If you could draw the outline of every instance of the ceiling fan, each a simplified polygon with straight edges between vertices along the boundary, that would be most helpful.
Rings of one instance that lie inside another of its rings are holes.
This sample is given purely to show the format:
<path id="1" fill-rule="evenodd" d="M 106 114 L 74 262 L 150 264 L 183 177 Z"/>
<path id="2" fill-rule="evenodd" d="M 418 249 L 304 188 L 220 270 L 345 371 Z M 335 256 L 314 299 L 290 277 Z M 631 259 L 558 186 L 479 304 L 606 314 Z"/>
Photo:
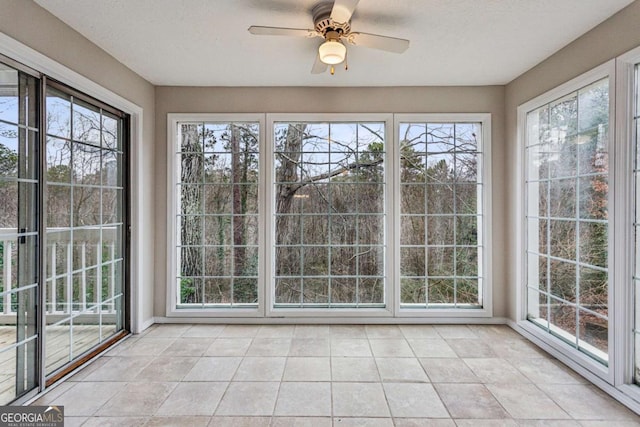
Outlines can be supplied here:
<path id="1" fill-rule="evenodd" d="M 252 26 L 248 29 L 251 34 L 258 35 L 271 35 L 294 36 L 312 38 L 321 37 L 325 41 L 319 45 L 315 62 L 310 73 L 316 74 L 325 72 L 329 65 L 331 74 L 334 74 L 334 65 L 345 62 L 345 70 L 348 68 L 345 61 L 347 53 L 345 42 L 357 46 L 362 46 L 397 53 L 403 53 L 409 46 L 409 40 L 373 34 L 357 32 L 352 32 L 350 21 L 359 0 L 336 0 L 332 2 L 322 2 L 313 7 L 312 12 L 314 29 L 302 29 L 261 26 Z"/>

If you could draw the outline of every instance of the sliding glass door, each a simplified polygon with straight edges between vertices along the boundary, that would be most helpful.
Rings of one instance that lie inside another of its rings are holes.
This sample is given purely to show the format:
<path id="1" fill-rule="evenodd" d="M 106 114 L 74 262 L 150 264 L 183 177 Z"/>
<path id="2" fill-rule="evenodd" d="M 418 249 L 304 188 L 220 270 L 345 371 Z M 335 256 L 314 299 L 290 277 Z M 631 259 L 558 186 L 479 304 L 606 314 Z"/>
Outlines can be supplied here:
<path id="1" fill-rule="evenodd" d="M 0 290 L 0 404 L 5 404 L 37 386 L 36 353 L 39 337 L 37 328 L 36 307 L 39 284 L 38 251 L 41 240 L 38 225 L 38 192 L 39 180 L 37 143 L 39 134 L 38 101 L 39 80 L 0 62 L 0 201 Z"/>
<path id="2" fill-rule="evenodd" d="M 123 113 L 58 83 L 48 82 L 45 77 L 7 59 L 0 60 L 0 405 L 6 404 L 63 375 L 102 344 L 124 331 L 127 211 L 126 206 L 126 117 Z"/>
<path id="3" fill-rule="evenodd" d="M 51 373 L 107 339 L 122 329 L 125 213 L 124 203 L 123 118 L 118 112 L 95 103 L 59 85 L 48 84 L 46 90 L 46 232 L 47 250 L 44 262 L 46 267 L 46 330 L 45 351 L 46 374 Z"/>

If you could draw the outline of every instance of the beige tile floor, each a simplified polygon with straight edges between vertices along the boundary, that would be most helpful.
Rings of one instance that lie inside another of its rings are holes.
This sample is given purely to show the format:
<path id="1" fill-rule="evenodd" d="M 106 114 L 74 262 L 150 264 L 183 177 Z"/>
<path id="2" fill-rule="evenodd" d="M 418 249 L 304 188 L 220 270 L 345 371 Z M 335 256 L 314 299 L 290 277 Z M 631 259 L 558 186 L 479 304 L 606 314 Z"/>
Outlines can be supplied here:
<path id="1" fill-rule="evenodd" d="M 33 403 L 65 405 L 66 427 L 83 426 L 376 426 L 568 426 L 640 426 L 640 418 L 505 326 L 280 326 L 156 325 L 140 335 L 129 338 Z"/>

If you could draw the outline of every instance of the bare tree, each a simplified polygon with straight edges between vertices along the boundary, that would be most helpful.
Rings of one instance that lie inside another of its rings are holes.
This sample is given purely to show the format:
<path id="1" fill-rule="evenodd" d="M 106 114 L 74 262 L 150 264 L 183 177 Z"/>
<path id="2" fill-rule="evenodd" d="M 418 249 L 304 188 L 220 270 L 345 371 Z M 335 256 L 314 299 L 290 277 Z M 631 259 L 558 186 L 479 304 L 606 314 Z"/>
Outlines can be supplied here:
<path id="1" fill-rule="evenodd" d="M 203 182 L 203 164 L 202 143 L 200 139 L 197 124 L 182 124 L 182 136 L 181 149 L 182 153 L 181 164 L 181 209 L 182 216 L 181 239 L 181 275 L 185 277 L 202 276 L 203 272 L 201 243 L 202 235 L 202 223 L 200 214 L 202 209 L 202 188 L 199 184 Z M 198 288 L 196 287 L 183 296 L 188 299 L 182 303 L 199 302 Z"/>

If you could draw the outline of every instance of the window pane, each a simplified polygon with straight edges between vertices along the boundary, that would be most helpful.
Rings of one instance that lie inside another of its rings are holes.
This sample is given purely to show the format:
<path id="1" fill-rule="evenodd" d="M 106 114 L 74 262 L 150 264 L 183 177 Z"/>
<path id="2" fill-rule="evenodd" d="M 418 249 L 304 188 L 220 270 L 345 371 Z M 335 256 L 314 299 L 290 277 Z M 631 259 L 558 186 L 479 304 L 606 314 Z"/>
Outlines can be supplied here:
<path id="1" fill-rule="evenodd" d="M 580 262 L 604 268 L 608 267 L 608 229 L 606 224 L 601 222 L 591 222 L 581 221 L 579 224 L 580 234 L 579 232 L 580 244 L 579 248 L 580 252 Z"/>
<path id="2" fill-rule="evenodd" d="M 74 186 L 72 195 L 73 197 L 73 226 L 88 226 L 99 225 L 101 222 L 101 188 L 89 187 Z"/>
<path id="3" fill-rule="evenodd" d="M 565 220 L 550 220 L 549 234 L 550 254 L 551 256 L 561 258 L 568 260 L 575 260 L 576 254 L 576 225 L 575 221 Z"/>
<path id="4" fill-rule="evenodd" d="M 608 319 L 597 316 L 592 313 L 580 309 L 579 313 L 581 329 L 579 338 L 582 342 L 581 345 L 590 349 L 595 354 L 601 358 L 606 360 L 608 352 Z"/>
<path id="5" fill-rule="evenodd" d="M 310 215 L 302 217 L 302 228 L 303 230 L 302 235 L 303 243 L 311 245 L 326 245 L 329 241 L 329 220 L 326 216 L 320 215 Z"/>
<path id="6" fill-rule="evenodd" d="M 427 184 L 426 187 L 427 200 L 426 213 L 431 214 L 454 214 L 454 185 L 433 184 L 431 185 Z"/>
<path id="7" fill-rule="evenodd" d="M 72 194 L 71 187 L 51 184 L 47 186 L 47 225 L 52 228 L 69 227 L 71 226 Z"/>
<path id="8" fill-rule="evenodd" d="M 453 152 L 455 145 L 455 123 L 429 123 L 425 126 L 427 127 L 427 143 L 425 152 L 432 153 L 442 153 Z"/>
<path id="9" fill-rule="evenodd" d="M 550 142 L 557 144 L 563 141 L 565 137 L 576 134 L 578 125 L 577 121 L 578 113 L 578 106 L 577 93 L 573 93 L 553 102 L 549 105 L 550 125 Z"/>
<path id="10" fill-rule="evenodd" d="M 606 220 L 608 216 L 608 181 L 606 175 L 596 175 L 587 177 L 580 178 L 578 183 L 579 187 L 579 210 L 580 218 L 602 220 Z"/>
<path id="11" fill-rule="evenodd" d="M 122 139 L 120 136 L 120 121 L 115 117 L 108 113 L 103 112 L 102 119 L 102 143 L 103 147 L 113 150 L 122 150 Z"/>
<path id="12" fill-rule="evenodd" d="M 50 182 L 64 182 L 69 183 L 71 180 L 71 142 L 57 138 L 49 137 L 47 140 L 46 154 L 47 160 L 47 180 Z"/>
<path id="13" fill-rule="evenodd" d="M 73 137 L 74 141 L 100 146 L 101 140 L 101 117 L 100 110 L 90 105 L 77 101 L 73 105 Z"/>
<path id="14" fill-rule="evenodd" d="M 302 276 L 301 254 L 302 250 L 300 247 L 295 246 L 293 247 L 276 247 L 276 263 L 275 267 L 276 269 L 275 273 L 277 277 L 282 276 Z"/>
<path id="15" fill-rule="evenodd" d="M 19 88 L 19 72 L 3 64 L 0 64 L 0 80 L 2 83 L 2 90 L 0 93 L 0 120 L 18 125 L 20 113 L 19 106 L 20 99 Z"/>
<path id="16" fill-rule="evenodd" d="M 550 293 L 555 297 L 571 302 L 575 302 L 576 300 L 577 289 L 576 266 L 570 262 L 566 262 L 550 259 Z"/>
<path id="17" fill-rule="evenodd" d="M 0 170 L 0 177 L 15 177 L 18 175 L 19 157 L 19 129 L 17 125 L 12 125 L 0 122 L 0 153 L 1 157 Z"/>
<path id="18" fill-rule="evenodd" d="M 425 197 L 426 189 L 424 185 L 420 184 L 415 185 L 401 185 L 400 189 L 401 195 L 401 201 L 402 211 L 407 214 L 423 214 L 425 210 Z"/>
<path id="19" fill-rule="evenodd" d="M 329 262 L 331 261 L 331 267 L 335 274 L 339 274 L 345 270 L 345 265 L 354 264 L 353 255 L 349 254 L 349 258 L 345 259 L 340 257 L 345 251 L 340 248 L 334 248 L 331 252 L 331 258 L 329 248 L 325 246 L 316 246 L 312 247 L 302 247 L 302 274 L 305 276 L 325 276 L 329 274 Z"/>
<path id="20" fill-rule="evenodd" d="M 123 187 L 123 177 L 116 172 L 122 168 L 122 154 L 108 150 L 101 150 L 102 162 L 102 186 L 119 187 Z"/>
<path id="21" fill-rule="evenodd" d="M 299 304 L 303 301 L 302 296 L 302 280 L 299 278 L 277 278 L 275 284 L 275 304 Z"/>
<path id="22" fill-rule="evenodd" d="M 401 277 L 425 277 L 425 247 L 400 247 L 401 271 Z"/>
<path id="23" fill-rule="evenodd" d="M 478 280 L 474 279 L 462 279 L 457 281 L 456 286 L 456 304 L 477 304 L 480 298 L 478 284 Z"/>
<path id="24" fill-rule="evenodd" d="M 437 278 L 428 280 L 428 298 L 429 304 L 442 304 L 451 305 L 455 304 L 456 291 L 455 286 L 455 280 Z"/>
<path id="25" fill-rule="evenodd" d="M 575 347 L 577 342 L 576 334 L 577 328 L 577 311 L 575 305 L 567 303 L 563 301 L 554 298 L 550 298 L 549 303 L 549 316 L 550 332 Z"/>
<path id="26" fill-rule="evenodd" d="M 362 279 L 361 277 L 358 290 L 358 302 L 362 304 L 374 304 L 380 301 L 384 300 L 384 282 L 382 278 L 378 277 L 371 278 L 367 277 Z"/>
<path id="27" fill-rule="evenodd" d="M 70 96 L 51 88 L 47 88 L 46 105 L 47 118 L 46 119 L 47 126 L 46 131 L 48 135 L 56 136 L 67 139 L 71 138 L 71 105 Z"/>
<path id="28" fill-rule="evenodd" d="M 600 314 L 607 318 L 608 314 L 608 279 L 606 271 L 585 267 L 581 267 L 579 272 L 580 274 L 580 306 Z"/>
<path id="29" fill-rule="evenodd" d="M 425 243 L 429 245 L 453 245 L 455 236 L 454 223 L 455 216 L 433 216 L 427 218 L 427 238 Z"/>
<path id="30" fill-rule="evenodd" d="M 549 216 L 553 218 L 576 218 L 576 179 L 560 179 L 558 180 L 549 181 Z M 543 197 L 541 201 L 545 202 Z"/>
<path id="31" fill-rule="evenodd" d="M 204 304 L 231 304 L 232 300 L 232 296 L 231 279 L 223 278 L 209 278 L 204 280 L 204 291 L 203 300 Z"/>
<path id="32" fill-rule="evenodd" d="M 425 216 L 405 216 L 401 217 L 400 238 L 400 245 L 424 245 L 425 237 Z"/>
<path id="33" fill-rule="evenodd" d="M 548 321 L 547 317 L 548 313 L 548 298 L 545 294 L 538 292 L 536 289 L 528 288 L 528 303 L 527 318 L 534 321 L 542 327 L 547 328 L 548 326 Z"/>
<path id="34" fill-rule="evenodd" d="M 306 279 L 303 279 L 303 300 L 308 303 L 327 304 L 329 301 L 329 295 L 330 283 L 329 279 L 325 278 L 310 278 Z"/>
<path id="35" fill-rule="evenodd" d="M 546 142 L 538 145 L 531 145 L 526 148 L 526 152 L 528 160 L 527 170 L 526 181 L 535 181 L 549 179 L 549 166 L 551 155 L 549 146 Z"/>
<path id="36" fill-rule="evenodd" d="M 233 304 L 250 305 L 256 305 L 258 301 L 257 278 L 242 277 L 233 279 Z"/>
<path id="37" fill-rule="evenodd" d="M 555 144 L 549 144 L 548 160 L 549 168 L 549 173 L 551 178 L 557 178 L 572 177 L 576 175 L 577 163 L 577 141 L 576 136 L 565 136 L 558 138 Z"/>
<path id="38" fill-rule="evenodd" d="M 401 304 L 419 304 L 426 305 L 426 279 L 406 278 L 401 278 Z"/>

